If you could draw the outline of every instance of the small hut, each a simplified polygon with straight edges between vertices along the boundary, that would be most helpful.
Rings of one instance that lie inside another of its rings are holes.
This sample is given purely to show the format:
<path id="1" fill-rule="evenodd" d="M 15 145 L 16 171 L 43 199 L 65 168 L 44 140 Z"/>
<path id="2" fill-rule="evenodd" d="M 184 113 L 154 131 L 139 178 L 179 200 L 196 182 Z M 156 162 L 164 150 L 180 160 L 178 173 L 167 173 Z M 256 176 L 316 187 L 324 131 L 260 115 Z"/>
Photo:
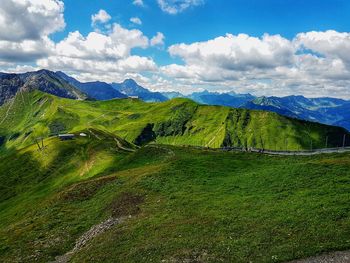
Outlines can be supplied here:
<path id="1" fill-rule="evenodd" d="M 73 134 L 59 134 L 58 136 L 61 141 L 72 140 L 74 139 L 75 135 Z"/>

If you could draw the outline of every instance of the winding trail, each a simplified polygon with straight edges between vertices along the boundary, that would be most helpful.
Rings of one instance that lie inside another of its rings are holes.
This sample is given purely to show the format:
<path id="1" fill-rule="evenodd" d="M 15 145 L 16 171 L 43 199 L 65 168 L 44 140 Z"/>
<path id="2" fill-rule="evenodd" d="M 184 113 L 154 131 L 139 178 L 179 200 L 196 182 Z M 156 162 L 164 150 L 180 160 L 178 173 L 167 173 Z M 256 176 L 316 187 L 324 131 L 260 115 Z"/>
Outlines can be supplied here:
<path id="1" fill-rule="evenodd" d="M 102 140 L 100 136 L 99 136 L 90 129 L 87 130 L 94 136 L 95 136 L 95 138 L 99 139 L 97 140 Z"/>
<path id="2" fill-rule="evenodd" d="M 6 120 L 9 114 L 10 110 L 11 110 L 13 105 L 15 101 L 15 97 L 14 97 L 9 105 L 8 109 L 7 110 L 3 119 L 1 120 L 0 125 Z"/>
<path id="3" fill-rule="evenodd" d="M 213 137 L 206 145 L 208 148 L 210 146 L 217 137 L 220 132 L 221 132 L 224 127 L 225 126 L 221 126 Z"/>
<path id="4" fill-rule="evenodd" d="M 311 151 L 275 151 L 259 149 L 249 148 L 251 149 L 244 149 L 236 147 L 213 148 L 208 147 L 196 146 L 191 146 L 197 149 L 210 150 L 230 151 L 237 152 L 257 153 L 271 155 L 293 156 L 308 156 L 324 154 L 339 153 L 343 153 L 350 152 L 350 147 L 329 148 L 327 149 L 319 149 Z"/>
<path id="5" fill-rule="evenodd" d="M 89 125 L 93 122 L 102 118 L 105 118 L 105 114 L 103 114 L 99 116 L 92 120 L 88 122 Z"/>
<path id="6" fill-rule="evenodd" d="M 135 152 L 135 150 L 133 149 L 127 148 L 123 146 L 117 138 L 114 138 L 115 142 L 116 141 L 118 148 L 122 149 L 122 150 L 130 152 Z"/>
<path id="7" fill-rule="evenodd" d="M 51 262 L 52 263 L 65 263 L 69 262 L 69 261 L 74 254 L 83 248 L 93 239 L 97 236 L 105 232 L 114 226 L 123 223 L 126 219 L 126 217 L 122 217 L 118 218 L 109 218 L 105 221 L 92 227 L 92 228 L 83 234 L 76 242 L 74 248 L 70 251 L 61 256 L 56 257 L 55 261 Z"/>
<path id="8" fill-rule="evenodd" d="M 308 156 L 324 154 L 339 153 L 341 153 L 350 152 L 350 147 L 346 147 L 342 148 L 336 148 L 324 149 L 320 149 L 312 151 L 293 151 L 289 152 L 277 151 L 279 152 L 271 151 L 264 151 L 260 153 L 262 153 L 272 155 L 278 155 L 293 156 L 297 155 L 298 156 Z M 260 152 L 258 151 L 254 151 L 254 150 L 251 152 Z"/>

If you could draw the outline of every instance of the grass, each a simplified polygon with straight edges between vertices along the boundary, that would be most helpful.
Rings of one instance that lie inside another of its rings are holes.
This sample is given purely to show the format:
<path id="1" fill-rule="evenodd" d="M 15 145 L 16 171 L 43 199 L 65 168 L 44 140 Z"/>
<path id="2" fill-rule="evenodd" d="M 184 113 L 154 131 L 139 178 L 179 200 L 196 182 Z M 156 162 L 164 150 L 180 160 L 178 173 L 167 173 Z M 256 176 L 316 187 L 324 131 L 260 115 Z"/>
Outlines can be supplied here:
<path id="1" fill-rule="evenodd" d="M 324 148 L 328 136 L 328 147 L 342 146 L 344 134 L 348 134 L 344 129 L 283 117 L 271 112 L 255 111 L 216 106 L 200 105 L 188 99 L 175 99 L 161 103 L 145 103 L 139 100 L 125 99 L 106 101 L 79 101 L 60 98 L 36 91 L 31 93 L 25 92 L 18 93 L 14 100 L 0 107 L 0 145 L 0 152 L 6 152 L 30 145 L 39 137 L 47 137 L 53 134 L 68 132 L 75 132 L 90 128 L 94 128 L 118 135 L 130 142 L 142 144 L 152 141 L 162 144 L 202 146 L 216 148 L 224 146 L 249 147 L 262 148 L 274 150 L 300 150 L 314 148 Z M 349 145 L 349 139 L 345 145 Z"/>
<path id="2" fill-rule="evenodd" d="M 61 142 L 54 138 L 45 141 L 47 153 L 43 158 L 33 145 L 0 159 L 0 173 L 2 182 L 0 208 L 0 258 L 2 262 L 47 262 L 71 249 L 76 239 L 92 226 L 111 216 L 133 216 L 96 238 L 72 258 L 72 262 L 181 262 L 280 262 L 317 254 L 323 252 L 350 248 L 350 173 L 348 169 L 350 162 L 349 154 L 335 154 L 304 157 L 272 156 L 255 154 L 197 150 L 192 148 L 152 145 L 140 149 L 133 153 L 115 151 L 114 142 L 106 137 L 103 146 L 99 140 L 83 138 L 70 142 Z M 95 163 L 87 171 L 81 168 L 93 159 Z M 15 189 L 15 193 L 9 196 L 8 189 Z M 10 175 L 3 171 L 13 171 Z M 14 168 L 21 167 L 19 171 Z"/>
<path id="3" fill-rule="evenodd" d="M 77 239 L 90 228 L 110 217 L 129 217 L 126 221 L 92 240 L 87 246 L 73 255 L 71 262 L 282 262 L 325 252 L 350 248 L 350 153 L 303 157 L 287 156 L 274 156 L 213 150 L 200 150 L 180 145 L 205 146 L 215 148 L 223 146 L 256 147 L 281 150 L 309 149 L 311 143 L 314 148 L 322 148 L 328 135 L 328 146 L 338 146 L 342 144 L 344 129 L 287 118 L 268 112 L 199 105 L 188 99 L 176 99 L 161 103 L 147 103 L 130 99 L 103 101 L 77 101 L 59 98 L 36 91 L 19 93 L 13 100 L 0 108 L 0 262 L 48 262 L 72 249 Z M 89 135 L 85 137 L 78 136 L 72 141 L 62 141 L 51 135 L 65 132 Z M 39 150 L 35 142 L 40 137 L 44 138 L 44 150 Z M 151 143 L 139 149 L 132 142 Z"/>

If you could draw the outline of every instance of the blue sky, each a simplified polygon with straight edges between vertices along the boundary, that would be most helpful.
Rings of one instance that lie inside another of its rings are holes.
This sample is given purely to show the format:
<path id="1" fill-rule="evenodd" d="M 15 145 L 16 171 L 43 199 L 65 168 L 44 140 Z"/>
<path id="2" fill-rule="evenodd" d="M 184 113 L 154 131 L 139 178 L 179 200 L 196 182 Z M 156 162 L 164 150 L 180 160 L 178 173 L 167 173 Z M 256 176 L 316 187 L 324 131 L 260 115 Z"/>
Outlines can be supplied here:
<path id="1" fill-rule="evenodd" d="M 289 38 L 294 37 L 297 33 L 318 30 L 322 31 L 330 29 L 338 31 L 348 31 L 350 26 L 350 1 L 344 0 L 228 0 L 206 0 L 204 4 L 188 9 L 178 15 L 170 15 L 162 11 L 154 0 L 144 0 L 146 7 L 141 8 L 132 4 L 132 1 L 124 0 L 65 0 L 65 18 L 67 22 L 66 32 L 77 30 L 87 34 L 91 29 L 91 15 L 101 9 L 106 10 L 112 17 L 113 21 L 128 26 L 130 17 L 140 17 L 143 22 L 142 29 L 145 34 L 152 34 L 158 31 L 164 32 L 167 36 L 169 44 L 181 42 L 190 42 L 206 40 L 227 33 L 246 33 L 250 35 L 259 36 L 265 33 L 280 34 Z M 63 38 L 64 33 L 58 35 Z"/>
<path id="2" fill-rule="evenodd" d="M 189 43 L 211 39 L 229 33 L 235 34 L 242 33 L 259 37 L 265 33 L 274 34 L 280 34 L 285 37 L 291 39 L 300 32 L 321 31 L 332 29 L 341 32 L 350 30 L 350 1 L 346 0 L 229 0 L 207 0 L 202 4 L 188 9 L 176 15 L 170 15 L 160 9 L 156 1 L 152 0 L 144 0 L 145 7 L 135 6 L 132 1 L 122 0 L 65 0 L 65 18 L 67 25 L 66 29 L 62 32 L 55 34 L 54 39 L 59 40 L 65 37 L 68 32 L 78 30 L 84 34 L 91 32 L 91 15 L 101 9 L 106 10 L 112 17 L 111 21 L 119 23 L 129 28 L 140 28 L 147 35 L 153 35 L 158 31 L 163 33 L 166 37 L 166 46 L 178 43 Z M 164 64 L 168 63 L 170 58 L 167 53 L 155 50 L 140 52 L 140 49 L 137 53 L 147 55 L 150 51 L 158 63 Z M 134 25 L 129 21 L 131 17 L 139 17 L 142 21 L 142 26 Z"/>
<path id="3" fill-rule="evenodd" d="M 20 72 L 42 68 L 64 71 L 82 81 L 99 80 L 110 82 L 117 82 L 127 78 L 133 78 L 143 85 L 153 90 L 174 90 L 186 93 L 206 89 L 219 92 L 234 91 L 240 93 L 252 93 L 256 95 L 304 95 L 309 97 L 326 96 L 350 98 L 350 1 L 343 0 L 158 0 L 3 0 L 0 9 L 0 68 L 3 71 Z"/>

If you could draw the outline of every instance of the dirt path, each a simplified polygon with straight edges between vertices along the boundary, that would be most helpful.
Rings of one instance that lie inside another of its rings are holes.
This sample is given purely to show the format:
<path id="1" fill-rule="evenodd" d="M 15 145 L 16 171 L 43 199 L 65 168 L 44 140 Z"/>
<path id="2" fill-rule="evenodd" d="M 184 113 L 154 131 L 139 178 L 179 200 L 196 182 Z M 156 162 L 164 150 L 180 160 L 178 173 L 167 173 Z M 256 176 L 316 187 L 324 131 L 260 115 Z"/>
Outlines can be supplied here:
<path id="1" fill-rule="evenodd" d="M 56 257 L 55 261 L 51 262 L 52 263 L 66 263 L 70 260 L 73 255 L 87 245 L 88 241 L 89 242 L 97 236 L 105 232 L 111 228 L 115 225 L 122 223 L 126 220 L 126 217 L 122 217 L 118 218 L 110 218 L 103 222 L 94 226 L 80 237 L 76 242 L 76 243 L 73 249 L 62 256 Z"/>
<path id="2" fill-rule="evenodd" d="M 273 155 L 284 155 L 288 156 L 292 155 L 307 156 L 323 154 L 330 153 L 342 153 L 349 152 L 350 150 L 349 146 L 344 148 L 332 149 L 323 149 L 317 150 L 310 152 L 281 152 L 265 151 L 262 153 Z"/>
<path id="3" fill-rule="evenodd" d="M 116 141 L 118 148 L 122 149 L 122 150 L 130 152 L 134 152 L 136 150 L 128 148 L 127 148 L 122 145 L 117 138 L 114 138 L 115 142 Z"/>
<path id="4" fill-rule="evenodd" d="M 96 134 L 90 129 L 88 129 L 89 132 L 94 136 L 95 136 L 95 138 L 99 139 L 97 140 L 102 140 L 101 137 L 100 137 Z"/>
<path id="5" fill-rule="evenodd" d="M 290 263 L 350 263 L 350 251 L 344 251 L 340 252 L 335 252 L 318 256 L 312 257 L 305 259 L 298 260 L 287 262 Z"/>
<path id="6" fill-rule="evenodd" d="M 88 122 L 89 125 L 93 122 L 102 118 L 105 118 L 105 114 L 103 114 L 99 116 L 92 120 Z"/>
<path id="7" fill-rule="evenodd" d="M 222 128 L 221 126 L 213 137 L 206 145 L 206 147 L 210 147 L 210 146 L 217 137 L 220 132 L 221 132 L 224 127 L 223 125 Z"/>
<path id="8" fill-rule="evenodd" d="M 19 91 L 19 92 L 21 95 L 23 105 L 25 106 L 26 102 L 25 104 L 25 101 L 23 94 L 23 91 Z"/>
<path id="9" fill-rule="evenodd" d="M 6 120 L 15 101 L 15 97 L 14 97 L 11 102 L 7 110 L 3 119 L 1 120 L 0 125 Z"/>
<path id="10" fill-rule="evenodd" d="M 325 149 L 321 149 L 310 151 L 276 151 L 257 149 L 252 149 L 246 150 L 239 148 L 235 147 L 229 148 L 231 147 L 219 148 L 210 148 L 208 149 L 217 150 L 228 151 L 241 152 L 258 153 L 270 155 L 274 155 L 295 156 L 308 156 L 324 154 L 339 153 L 343 153 L 350 152 L 350 148 L 348 145 L 347 147 L 331 148 Z M 207 149 L 209 148 L 205 147 L 196 146 L 195 148 L 200 149 L 204 149 L 209 150 Z"/>

